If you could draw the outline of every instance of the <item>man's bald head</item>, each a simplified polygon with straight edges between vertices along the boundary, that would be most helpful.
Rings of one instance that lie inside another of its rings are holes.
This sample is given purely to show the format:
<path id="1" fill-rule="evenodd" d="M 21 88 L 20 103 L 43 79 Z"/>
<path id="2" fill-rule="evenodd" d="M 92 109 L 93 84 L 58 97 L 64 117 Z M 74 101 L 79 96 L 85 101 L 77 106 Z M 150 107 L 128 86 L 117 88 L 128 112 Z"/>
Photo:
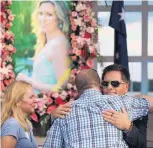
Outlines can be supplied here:
<path id="1" fill-rule="evenodd" d="M 76 77 L 75 80 L 76 86 L 79 93 L 82 93 L 84 90 L 92 88 L 99 88 L 100 86 L 100 79 L 98 74 L 95 70 L 91 69 L 85 69 L 81 71 L 80 71 Z"/>

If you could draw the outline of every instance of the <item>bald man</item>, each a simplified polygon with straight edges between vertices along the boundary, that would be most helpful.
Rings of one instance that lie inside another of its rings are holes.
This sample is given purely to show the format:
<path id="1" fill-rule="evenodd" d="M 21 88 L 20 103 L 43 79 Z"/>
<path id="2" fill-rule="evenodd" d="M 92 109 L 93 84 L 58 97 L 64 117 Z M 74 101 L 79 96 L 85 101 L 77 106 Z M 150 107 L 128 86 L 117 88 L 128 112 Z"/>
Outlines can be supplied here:
<path id="1" fill-rule="evenodd" d="M 107 109 L 111 109 L 121 111 L 122 107 L 125 106 L 128 112 L 130 120 L 133 120 L 138 118 L 147 114 L 149 109 L 153 109 L 153 104 L 150 107 L 149 101 L 144 99 L 140 99 L 132 98 L 125 96 L 121 98 L 117 96 L 110 96 L 102 95 L 100 91 L 100 79 L 96 71 L 91 69 L 83 70 L 77 75 L 75 80 L 76 84 L 79 94 L 79 99 L 73 102 L 72 107 L 72 112 L 63 119 L 56 119 L 53 125 L 48 133 L 47 137 L 43 146 L 43 148 L 129 148 L 123 139 L 122 131 L 117 128 L 103 119 L 101 113 Z"/>

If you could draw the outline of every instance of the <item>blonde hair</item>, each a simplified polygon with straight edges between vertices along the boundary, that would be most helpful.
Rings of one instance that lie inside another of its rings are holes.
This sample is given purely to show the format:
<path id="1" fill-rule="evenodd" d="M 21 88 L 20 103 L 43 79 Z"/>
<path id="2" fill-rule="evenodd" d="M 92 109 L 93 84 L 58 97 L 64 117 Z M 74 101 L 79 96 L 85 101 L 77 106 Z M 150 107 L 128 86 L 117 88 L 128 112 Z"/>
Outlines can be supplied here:
<path id="1" fill-rule="evenodd" d="M 33 31 L 36 35 L 37 39 L 36 50 L 37 48 L 35 55 L 44 47 L 47 41 L 46 36 L 46 34 L 40 30 L 40 28 L 38 20 L 38 11 L 41 4 L 44 3 L 48 2 L 54 5 L 56 13 L 56 14 L 58 18 L 62 23 L 62 29 L 61 29 L 66 36 L 68 37 L 69 33 L 69 28 L 70 24 L 69 17 L 69 9 L 66 5 L 64 1 L 60 1 L 48 0 L 41 0 L 37 5 L 36 9 L 32 15 L 32 23 Z"/>
<path id="2" fill-rule="evenodd" d="M 31 124 L 27 117 L 26 119 L 26 123 L 25 121 L 25 117 L 22 116 L 22 112 L 20 108 L 17 105 L 18 102 L 22 100 L 26 92 L 29 88 L 32 88 L 31 84 L 27 83 L 23 81 L 14 81 L 14 82 L 10 84 L 7 88 L 4 93 L 4 97 L 2 103 L 2 111 L 1 126 L 2 128 L 2 126 L 7 119 L 12 116 L 17 120 L 24 129 L 26 131 L 28 131 L 29 125 L 31 128 Z"/>

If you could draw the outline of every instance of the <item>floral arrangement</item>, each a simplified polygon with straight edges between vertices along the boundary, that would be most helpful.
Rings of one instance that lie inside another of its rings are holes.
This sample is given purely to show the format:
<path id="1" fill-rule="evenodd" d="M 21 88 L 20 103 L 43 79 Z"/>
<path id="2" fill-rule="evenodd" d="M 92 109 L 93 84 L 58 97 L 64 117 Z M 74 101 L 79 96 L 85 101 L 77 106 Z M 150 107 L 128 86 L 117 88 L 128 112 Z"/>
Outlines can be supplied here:
<path id="1" fill-rule="evenodd" d="M 74 80 L 76 75 L 81 69 L 92 68 L 94 64 L 93 63 L 94 58 L 100 55 L 97 50 L 98 46 L 97 42 L 98 38 L 97 25 L 94 12 L 92 12 L 92 7 L 93 1 L 72 1 L 71 4 L 70 20 L 71 24 L 71 31 L 70 38 L 72 49 L 69 54 L 72 60 L 72 67 L 69 81 L 65 88 L 61 89 L 58 93 L 53 92 L 47 93 L 42 93 L 38 95 L 35 113 L 31 114 L 31 118 L 34 123 L 38 123 L 42 125 L 47 122 L 50 117 L 50 113 L 59 105 L 66 103 L 68 101 L 77 97 L 77 90 L 74 84 Z M 10 27 L 12 26 L 12 22 L 14 18 L 14 16 L 9 8 L 11 1 L 3 1 L 1 5 L 1 9 L 2 31 L 2 37 L 1 41 L 2 47 L 1 68 L 2 68 L 0 72 L 2 76 L 1 77 L 1 84 L 3 85 L 1 91 L 2 92 L 6 86 L 10 84 L 14 79 L 15 77 L 11 63 L 12 61 L 11 56 L 17 50 L 13 46 L 14 41 L 14 37 L 13 33 L 9 31 Z"/>
<path id="2" fill-rule="evenodd" d="M 15 75 L 13 71 L 13 67 L 11 61 L 12 63 L 12 57 L 11 59 L 12 54 L 16 52 L 16 48 L 13 46 L 14 42 L 14 34 L 9 30 L 12 25 L 13 25 L 12 22 L 14 20 L 14 16 L 11 11 L 10 9 L 10 5 L 13 3 L 10 0 L 6 1 L 1 1 L 0 9 L 1 13 L 0 12 L 1 18 L 1 20 L 0 35 L 1 36 L 0 43 L 1 44 L 0 49 L 1 54 L 0 61 L 0 78 L 1 84 L 0 91 L 2 96 L 2 93 L 5 89 L 6 85 L 7 86 L 14 81 Z"/>
<path id="3" fill-rule="evenodd" d="M 92 6 L 93 2 L 91 1 L 75 1 L 77 2 L 72 2 L 72 9 L 70 17 L 71 24 L 71 28 L 72 32 L 70 36 L 71 40 L 72 50 L 70 55 L 72 56 L 72 60 L 77 64 L 79 69 L 81 69 L 85 67 L 83 66 L 92 67 L 93 67 L 93 60 L 98 54 L 98 46 L 97 42 L 98 38 L 97 32 L 98 34 L 97 23 L 95 18 L 95 14 L 92 10 Z"/>

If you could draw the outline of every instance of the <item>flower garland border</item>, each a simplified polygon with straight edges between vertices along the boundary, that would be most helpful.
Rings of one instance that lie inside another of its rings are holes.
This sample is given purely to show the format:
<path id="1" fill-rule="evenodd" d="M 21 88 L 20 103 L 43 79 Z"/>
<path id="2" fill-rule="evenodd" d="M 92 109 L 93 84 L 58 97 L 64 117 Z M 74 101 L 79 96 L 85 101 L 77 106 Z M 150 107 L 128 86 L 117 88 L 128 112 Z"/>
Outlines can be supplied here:
<path id="1" fill-rule="evenodd" d="M 16 48 L 14 46 L 14 35 L 10 30 L 12 23 L 14 19 L 14 15 L 12 13 L 10 9 L 10 5 L 12 4 L 11 0 L 7 0 L 9 1 L 1 1 L 1 15 L 1 29 L 0 27 L 1 37 L 0 41 L 1 47 L 0 51 L 1 53 L 0 64 L 0 68 L 1 86 L 0 93 L 1 91 L 1 97 L 3 96 L 3 92 L 8 85 L 14 81 L 15 77 L 14 70 L 13 72 L 12 60 L 11 56 L 16 52 Z"/>

